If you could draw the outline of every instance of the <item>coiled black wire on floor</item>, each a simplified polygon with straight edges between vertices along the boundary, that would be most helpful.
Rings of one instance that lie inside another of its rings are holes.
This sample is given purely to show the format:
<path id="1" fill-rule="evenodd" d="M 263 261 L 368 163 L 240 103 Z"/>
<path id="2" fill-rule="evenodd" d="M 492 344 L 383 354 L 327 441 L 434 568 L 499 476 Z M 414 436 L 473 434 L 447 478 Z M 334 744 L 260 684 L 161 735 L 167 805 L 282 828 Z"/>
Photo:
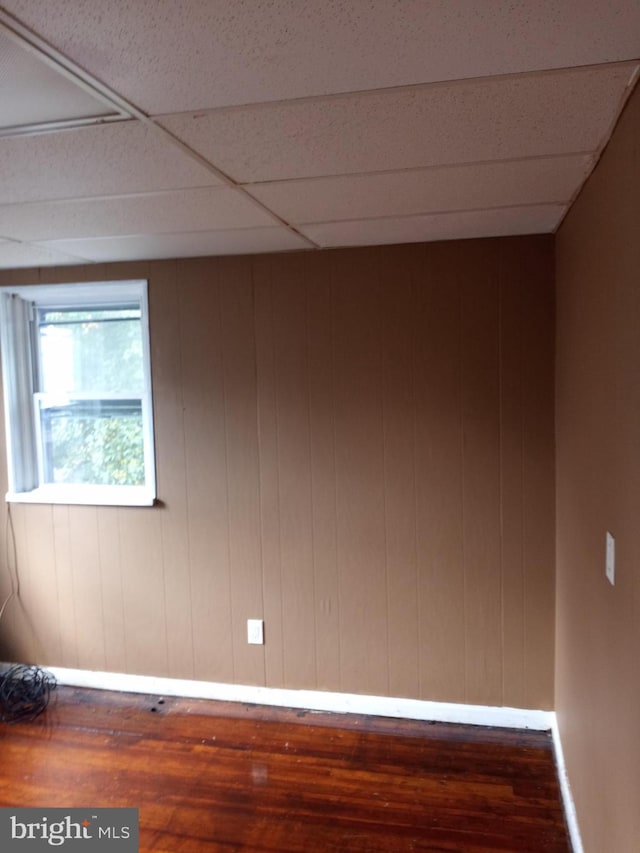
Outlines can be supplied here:
<path id="1" fill-rule="evenodd" d="M 0 674 L 0 720 L 9 723 L 34 720 L 48 705 L 51 691 L 56 688 L 56 680 L 53 675 L 36 666 L 30 666 L 19 664 L 13 666 L 5 672 Z"/>

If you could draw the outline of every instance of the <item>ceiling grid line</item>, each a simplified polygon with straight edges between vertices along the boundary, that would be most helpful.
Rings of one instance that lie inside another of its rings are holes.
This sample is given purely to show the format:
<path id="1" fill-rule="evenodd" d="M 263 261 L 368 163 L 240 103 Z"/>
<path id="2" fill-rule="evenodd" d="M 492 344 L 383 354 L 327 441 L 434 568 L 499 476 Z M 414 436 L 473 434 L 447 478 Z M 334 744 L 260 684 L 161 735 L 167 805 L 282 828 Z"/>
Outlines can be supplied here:
<path id="1" fill-rule="evenodd" d="M 472 85 L 477 86 L 490 85 L 495 83 L 516 81 L 520 78 L 531 79 L 549 77 L 556 77 L 564 73 L 573 74 L 583 71 L 589 72 L 600 67 L 607 69 L 633 67 L 634 61 L 622 60 L 620 61 L 578 66 L 564 66 L 534 71 L 527 71 L 487 76 L 467 77 L 431 82 L 420 82 L 381 88 L 352 90 L 320 95 L 311 95 L 292 98 L 242 103 L 205 109 L 187 110 L 182 113 L 175 111 L 169 114 L 154 113 L 149 116 L 155 120 L 161 120 L 166 115 L 203 117 L 208 115 L 247 110 L 265 110 L 274 109 L 284 106 L 295 106 L 362 97 L 373 94 L 390 96 L 415 93 L 424 89 L 436 91 L 440 88 L 448 89 Z"/>
<path id="2" fill-rule="evenodd" d="M 137 1 L 0 0 L 0 235 L 0 268 L 223 254 L 268 252 L 555 232 L 595 166 L 637 80 L 640 67 L 640 6 L 636 0 L 566 0 L 550 16 L 538 0 L 496 0 L 490 11 L 482 0 L 398 0 L 367 0 L 367 15 L 359 15 L 352 0 L 321 0 L 309 6 L 281 1 L 257 5 L 251 0 L 184 0 L 179 4 Z"/>
<path id="3" fill-rule="evenodd" d="M 81 68 L 7 13 L 0 8 L 0 28 L 17 41 L 61 70 L 79 85 L 83 86 L 120 111 L 122 116 L 137 120 L 161 135 L 210 172 L 225 185 L 243 194 L 250 203 L 263 211 L 277 223 L 301 238 L 309 247 L 318 248 L 316 243 L 301 233 L 290 223 L 249 194 L 245 192 L 240 184 L 168 130 L 157 123 L 151 117 L 85 70 Z"/>

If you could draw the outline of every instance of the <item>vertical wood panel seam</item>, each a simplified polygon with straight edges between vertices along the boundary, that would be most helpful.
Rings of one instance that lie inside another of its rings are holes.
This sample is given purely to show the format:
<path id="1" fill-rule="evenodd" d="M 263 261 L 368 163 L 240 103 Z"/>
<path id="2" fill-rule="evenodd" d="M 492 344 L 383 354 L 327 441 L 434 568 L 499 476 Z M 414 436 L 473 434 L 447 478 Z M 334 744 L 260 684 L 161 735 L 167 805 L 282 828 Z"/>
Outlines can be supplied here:
<path id="1" fill-rule="evenodd" d="M 177 373 L 179 377 L 179 386 L 177 390 L 177 404 L 180 409 L 180 420 L 182 440 L 182 464 L 184 472 L 184 502 L 186 518 L 186 534 L 185 538 L 187 567 L 187 595 L 189 603 L 190 644 L 191 648 L 191 672 L 194 673 L 195 661 L 195 652 L 193 630 L 192 570 L 190 555 L 190 538 L 188 534 L 189 520 L 188 495 L 187 480 L 188 476 L 185 429 L 184 380 L 183 355 L 183 339 L 181 319 L 182 310 L 181 290 L 178 285 L 178 262 L 174 261 L 170 264 L 173 271 L 172 288 L 178 309 L 177 335 L 178 339 L 178 358 Z M 166 614 L 168 613 L 167 598 L 168 589 L 165 583 L 165 629 L 167 665 L 169 669 L 170 659 L 169 626 L 166 621 Z M 164 538 L 166 515 L 164 512 L 161 516 L 161 526 Z M 163 550 L 163 572 L 165 567 L 164 562 L 164 547 Z M 153 326 L 149 332 L 153 335 Z"/>
<path id="2" fill-rule="evenodd" d="M 462 283 L 458 282 L 458 330 L 459 352 L 459 408 L 461 468 L 460 486 L 461 530 L 461 547 L 463 594 L 462 608 L 463 612 L 464 679 L 464 701 L 468 700 L 468 653 L 467 630 L 467 572 L 466 549 L 465 500 L 465 429 L 464 406 L 464 343 L 463 338 L 464 330 L 463 326 L 464 308 L 463 304 L 464 298 L 464 290 Z"/>
<path id="3" fill-rule="evenodd" d="M 102 577 L 102 563 L 99 545 L 99 516 L 102 509 L 95 507 L 95 522 L 96 536 L 98 547 L 98 574 L 100 597 L 100 611 L 102 615 L 102 649 L 104 665 L 103 669 L 107 670 L 107 660 L 106 625 L 104 599 Z M 163 587 L 164 585 L 164 577 L 163 579 Z"/>
<path id="4" fill-rule="evenodd" d="M 227 420 L 227 397 L 225 367 L 225 348 L 222 335 L 223 321 L 223 304 L 219 274 L 216 277 L 217 310 L 218 330 L 218 340 L 220 344 L 222 399 L 222 406 L 225 455 L 225 504 L 226 508 L 227 546 L 228 600 L 231 652 L 231 662 L 232 680 L 237 681 L 234 648 L 234 614 L 231 576 L 232 572 L 230 507 L 229 498 L 229 454 Z"/>
<path id="5" fill-rule="evenodd" d="M 53 547 L 53 565 L 54 583 L 56 594 L 56 601 L 57 605 L 56 610 L 57 639 L 58 653 L 62 658 L 62 647 L 60 641 L 61 631 L 59 595 L 58 568 L 57 550 L 55 546 L 55 537 L 54 504 L 49 507 L 51 520 L 50 519 L 51 528 L 51 543 Z M 5 554 L 7 572 L 9 572 L 8 541 L 8 523 L 5 528 L 6 549 Z M 6 507 L 6 512 L 9 513 L 11 504 L 7 502 Z"/>
<path id="6" fill-rule="evenodd" d="M 262 448 L 262 436 L 260 426 L 260 371 L 258 345 L 258 332 L 256 267 L 255 258 L 252 258 L 250 263 L 251 267 L 251 286 L 253 317 L 254 348 L 256 416 L 257 473 L 258 508 L 260 532 L 259 539 L 260 572 L 261 584 L 261 618 L 265 619 L 265 590 L 266 586 L 265 573 L 264 544 L 264 530 L 262 484 L 263 457 Z M 269 687 L 267 657 L 265 653 L 264 660 L 264 684 Z"/>
<path id="7" fill-rule="evenodd" d="M 51 531 L 51 543 L 53 546 L 54 524 L 54 520 L 53 505 L 48 506 L 48 525 Z M 57 635 L 56 640 L 59 645 L 60 632 L 59 608 L 56 608 L 55 621 L 57 628 Z M 55 557 L 55 553 L 53 556 L 53 567 L 54 583 L 57 589 L 57 571 Z"/>
<path id="8" fill-rule="evenodd" d="M 190 625 L 193 673 L 195 674 L 196 659 L 194 629 L 193 594 L 193 564 L 191 550 L 192 537 L 191 530 L 191 520 L 190 507 L 191 503 L 189 498 L 190 490 L 190 469 L 188 464 L 187 445 L 187 435 L 186 408 L 184 396 L 185 379 L 184 356 L 182 345 L 184 337 L 182 333 L 185 315 L 184 298 L 184 288 L 179 288 L 177 292 L 178 302 L 178 313 L 181 344 L 180 351 L 180 373 L 182 404 L 182 412 L 181 419 L 184 441 L 184 468 L 186 527 L 186 538 L 190 594 L 189 598 L 191 614 Z"/>
<path id="9" fill-rule="evenodd" d="M 314 669 L 315 673 L 314 682 L 317 689 L 319 680 L 318 657 L 318 625 L 317 612 L 318 608 L 316 578 L 316 562 L 314 520 L 314 487 L 313 476 L 314 472 L 312 434 L 311 395 L 310 391 L 311 385 L 310 356 L 310 324 L 309 317 L 310 311 L 309 288 L 306 274 L 304 278 L 305 294 L 305 313 L 306 333 L 305 337 L 306 385 L 307 401 L 309 472 L 310 529 L 311 562 L 313 601 L 312 609 L 314 628 Z M 304 270 L 307 271 L 307 258 L 305 258 Z"/>
<path id="10" fill-rule="evenodd" d="M 265 603 L 264 560 L 262 526 L 262 502 L 261 463 L 260 420 L 259 397 L 258 334 L 257 325 L 255 266 L 255 261 L 253 258 L 250 263 L 251 281 L 251 292 L 253 328 L 255 402 L 255 427 L 257 462 L 257 474 L 256 479 L 258 512 L 260 519 L 260 534 L 258 538 L 259 561 L 261 582 L 260 589 L 260 610 L 262 619 L 264 619 Z M 266 684 L 266 658 L 263 654 L 264 678 Z"/>
<path id="11" fill-rule="evenodd" d="M 280 596 L 280 624 L 281 646 L 282 677 L 283 683 L 287 686 L 285 644 L 284 605 L 284 595 L 282 565 L 282 515 L 280 477 L 280 446 L 279 423 L 278 386 L 278 363 L 276 347 L 276 337 L 273 280 L 270 276 L 269 287 L 269 310 L 272 334 L 271 339 L 273 371 L 273 391 L 275 431 L 275 463 L 278 530 L 278 565 Z"/>
<path id="12" fill-rule="evenodd" d="M 333 455 L 334 513 L 334 528 L 337 589 L 338 659 L 338 680 L 340 689 L 343 689 L 342 621 L 341 614 L 342 594 L 341 571 L 339 550 L 340 546 L 338 532 L 338 487 L 337 464 L 337 435 L 336 412 L 336 348 L 335 285 L 335 254 L 331 256 L 329 291 L 330 296 L 331 350 L 331 392 L 333 396 L 332 419 L 333 441 Z"/>
<path id="13" fill-rule="evenodd" d="M 73 636 L 73 655 L 77 665 L 78 661 L 78 630 L 77 626 L 75 608 L 71 607 L 70 615 L 72 620 Z M 58 548 L 56 544 L 56 527 L 54 524 L 53 531 L 53 539 L 55 555 L 56 575 L 56 579 L 58 576 Z M 64 510 L 67 532 L 69 533 L 69 506 L 62 506 L 59 508 Z M 18 574 L 18 561 L 16 552 L 16 576 L 18 587 L 18 596 L 19 598 L 20 582 Z M 73 575 L 69 571 L 69 576 L 71 579 L 71 598 L 73 602 Z M 60 590 L 58 587 L 58 614 L 60 611 L 61 604 L 60 597 Z M 68 556 L 71 560 L 71 548 L 69 545 L 69 552 Z M 65 655 L 61 645 L 60 651 L 61 655 Z M 15 541 L 15 532 L 14 534 L 14 543 Z"/>
<path id="14" fill-rule="evenodd" d="M 98 518 L 97 539 L 98 558 L 100 569 L 101 589 L 104 589 L 104 580 L 106 575 L 105 570 L 102 542 L 100 522 Z M 118 557 L 117 566 L 119 586 L 119 598 L 120 604 L 123 610 L 123 631 L 124 629 L 124 615 L 121 572 L 120 563 L 120 557 L 119 538 L 118 540 Z M 108 669 L 108 660 L 106 644 L 106 634 L 107 616 L 106 618 L 104 595 L 102 598 L 102 606 L 103 622 L 105 626 L 105 663 Z M 110 508 L 106 508 L 103 512 L 110 512 Z M 117 509 L 116 511 L 116 519 L 117 517 Z"/>
<path id="15" fill-rule="evenodd" d="M 263 435 L 261 428 L 260 391 L 260 354 L 258 350 L 258 328 L 257 271 L 255 260 L 252 264 L 252 277 L 254 293 L 254 323 L 255 345 L 256 377 L 257 446 L 258 458 L 260 537 L 263 619 L 266 615 L 265 609 L 267 598 L 267 587 L 265 549 L 265 526 L 262 481 L 264 460 Z M 274 417 L 275 419 L 275 348 L 273 330 L 272 293 L 272 258 L 267 258 L 260 266 L 263 278 L 265 268 L 268 272 L 263 287 L 268 296 L 268 321 L 267 328 L 271 328 L 270 343 L 273 358 L 272 363 L 272 382 L 271 389 Z M 280 644 L 279 653 L 282 678 L 284 678 L 283 614 L 281 555 L 281 545 L 279 533 L 277 546 L 280 602 L 279 612 L 280 630 Z M 264 670 L 265 684 L 270 687 L 269 670 L 269 654 L 264 654 Z M 276 493 L 277 511 L 279 520 L 279 481 L 276 458 Z"/>
<path id="16" fill-rule="evenodd" d="M 14 645 L 10 638 L 13 632 L 11 628 L 15 623 L 15 606 L 18 602 L 20 593 L 19 580 L 17 569 L 17 548 L 14 525 L 11 510 L 11 503 L 7 502 L 5 506 L 5 554 L 7 573 L 9 577 L 10 585 L 13 589 L 14 599 L 14 608 L 9 607 L 3 616 L 7 630 L 7 640 L 13 649 Z M 57 591 L 58 615 L 60 611 L 59 588 L 58 586 Z M 11 538 L 12 550 L 9 549 L 9 541 Z M 57 570 L 57 558 L 54 562 Z M 54 544 L 55 542 L 55 527 L 54 529 Z"/>
<path id="17" fill-rule="evenodd" d="M 176 261 L 174 269 L 175 278 L 174 287 L 177 299 L 178 315 L 179 356 L 178 373 L 180 380 L 179 400 L 180 410 L 180 419 L 183 442 L 184 494 L 186 523 L 185 540 L 187 565 L 188 595 L 190 613 L 189 622 L 190 626 L 191 670 L 195 675 L 195 660 L 196 662 L 194 631 L 193 594 L 193 568 L 191 556 L 190 516 L 189 507 L 189 467 L 187 463 L 186 423 L 185 412 L 186 408 L 184 395 L 185 377 L 183 343 L 184 339 L 183 330 L 184 306 L 183 292 L 184 288 L 180 287 L 178 280 L 179 265 Z"/>
<path id="18" fill-rule="evenodd" d="M 21 552 L 20 543 L 18 537 L 17 524 L 18 520 L 14 515 L 21 510 L 19 506 L 15 505 L 12 509 L 11 518 L 14 547 L 14 564 L 16 583 L 16 605 L 19 605 L 21 610 L 24 611 L 24 604 L 22 596 L 24 589 L 20 570 L 21 566 Z M 14 609 L 10 608 L 9 613 L 12 617 L 12 622 L 16 631 L 16 638 L 19 639 L 20 635 L 18 625 L 18 606 Z M 16 642 L 14 645 L 14 650 L 18 651 L 20 645 Z"/>
<path id="19" fill-rule="evenodd" d="M 504 506 L 504 386 L 503 313 L 503 252 L 504 244 L 502 240 L 498 243 L 498 267 L 497 271 L 498 285 L 497 291 L 498 325 L 498 372 L 499 394 L 498 400 L 499 410 L 498 434 L 499 454 L 499 507 L 500 529 L 500 587 L 501 629 L 500 633 L 501 641 L 501 699 L 503 706 L 505 701 L 505 678 L 506 672 L 505 649 L 505 568 L 504 553 L 505 531 Z"/>
<path id="20" fill-rule="evenodd" d="M 417 625 L 416 625 L 418 696 L 423 697 L 422 658 L 422 622 L 420 584 L 420 564 L 418 554 L 418 513 L 417 460 L 417 427 L 418 416 L 417 412 L 416 327 L 412 323 L 410 344 L 411 364 L 411 383 L 413 422 L 413 431 L 412 454 L 414 523 L 413 528 L 413 547 Z M 418 311 L 417 284 L 414 265 L 414 273 L 411 285 L 411 318 L 415 317 Z M 424 257 L 422 252 L 419 268 L 422 273 Z"/>
<path id="21" fill-rule="evenodd" d="M 74 589 L 76 588 L 77 562 L 74 555 L 73 541 L 70 536 L 70 547 L 69 551 L 70 557 L 70 564 L 72 585 Z M 74 619 L 76 626 L 78 622 L 77 613 L 77 609 L 79 601 L 77 596 L 73 593 L 71 605 L 74 615 Z M 97 526 L 97 510 L 95 506 L 93 508 L 96 519 L 96 528 Z M 92 507 L 85 507 L 88 510 Z M 76 647 L 77 645 L 77 636 L 76 638 Z M 77 646 L 77 655 L 79 651 Z M 82 506 L 81 511 L 85 508 Z"/>
<path id="22" fill-rule="evenodd" d="M 526 628 L 527 612 L 526 604 L 527 600 L 526 541 L 526 506 L 525 439 L 525 382 L 524 359 L 524 316 L 525 302 L 522 298 L 520 302 L 519 323 L 520 330 L 519 341 L 520 379 L 521 386 L 520 403 L 520 477 L 521 499 L 521 535 L 520 539 L 522 588 L 521 593 L 521 606 L 522 620 L 521 624 L 522 642 L 522 682 L 524 686 L 525 696 L 528 695 L 529 689 L 527 674 L 527 660 L 528 656 L 526 644 L 527 632 Z M 523 286 L 520 282 L 521 291 Z"/>
<path id="23" fill-rule="evenodd" d="M 164 526 L 161 513 L 159 518 L 160 530 L 160 558 L 162 581 L 162 594 L 164 634 L 165 662 L 165 672 L 170 675 L 170 667 L 169 638 L 167 614 L 168 613 L 167 602 L 167 594 L 166 571 L 165 549 L 162 547 Z M 145 278 L 149 283 L 150 279 L 150 263 L 145 264 Z M 149 341 L 149 352 L 151 352 L 151 341 Z M 103 639 L 106 632 L 103 627 Z M 106 662 L 106 645 L 105 647 L 105 664 Z M 152 385 L 152 402 L 153 400 L 153 384 Z M 151 382 L 153 383 L 153 376 L 151 373 Z M 96 518 L 96 524 L 98 529 L 98 521 Z M 174 267 L 176 262 L 171 263 Z M 151 321 L 148 325 L 151 327 Z M 151 334 L 151 328 L 148 333 Z"/>
<path id="24" fill-rule="evenodd" d="M 389 352 L 388 325 L 384 320 L 382 309 L 382 298 L 380 281 L 378 281 L 378 316 L 383 325 L 382 332 L 382 356 L 380 366 L 380 410 L 382 434 L 382 492 L 384 525 L 383 525 L 385 564 L 386 645 L 387 652 L 386 673 L 387 695 L 390 695 L 390 596 L 389 577 L 388 520 L 386 479 L 387 461 L 387 424 L 385 400 L 385 378 Z"/>
<path id="25" fill-rule="evenodd" d="M 23 570 L 21 582 L 21 587 L 26 595 L 21 601 L 25 624 L 28 631 L 26 647 L 30 648 L 29 657 L 33 660 L 37 659 L 37 654 L 41 652 L 38 648 L 39 642 L 33 621 L 30 605 L 34 579 L 31 572 L 31 564 L 29 544 L 29 537 L 27 533 L 29 512 L 32 507 L 25 506 L 20 515 L 21 521 L 21 539 L 23 543 L 23 560 L 21 560 Z"/>
<path id="26" fill-rule="evenodd" d="M 100 595 L 100 611 L 102 614 L 102 640 L 104 667 L 106 671 L 108 658 L 107 651 L 107 626 L 105 618 L 104 595 L 104 586 L 102 582 L 102 569 L 99 548 L 98 544 L 98 575 Z M 96 507 L 96 539 L 99 544 L 100 519 L 101 508 Z M 166 619 L 165 621 L 165 635 L 166 633 Z M 164 585 L 164 576 L 163 578 L 163 587 Z"/>
<path id="27" fill-rule="evenodd" d="M 118 553 L 118 564 L 120 584 L 120 602 L 122 617 L 123 633 L 122 640 L 124 656 L 125 672 L 128 672 L 128 662 L 126 637 L 127 633 L 127 621 L 125 617 L 125 606 L 123 590 L 122 573 L 122 543 L 120 519 L 120 509 L 118 509 L 116 515 L 116 521 Z"/>

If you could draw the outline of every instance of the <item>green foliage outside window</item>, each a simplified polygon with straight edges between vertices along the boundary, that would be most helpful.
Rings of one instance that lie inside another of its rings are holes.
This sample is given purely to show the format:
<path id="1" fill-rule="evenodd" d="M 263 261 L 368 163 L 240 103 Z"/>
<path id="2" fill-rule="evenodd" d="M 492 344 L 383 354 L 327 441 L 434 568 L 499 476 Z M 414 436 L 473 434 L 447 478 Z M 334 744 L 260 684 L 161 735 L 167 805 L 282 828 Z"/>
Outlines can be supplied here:
<path id="1" fill-rule="evenodd" d="M 123 307 L 89 311 L 41 311 L 39 318 L 41 364 L 41 389 L 46 396 L 41 418 L 44 449 L 45 481 L 59 483 L 82 483 L 102 485 L 143 485 L 145 480 L 144 447 L 141 404 L 137 397 L 144 389 L 142 342 L 139 309 Z M 91 400 L 79 400 L 75 395 L 91 392 Z M 120 395 L 131 395 L 132 400 L 119 399 Z"/>
<path id="2" fill-rule="evenodd" d="M 102 485 L 145 485 L 144 452 L 141 416 L 81 418 L 63 417 L 52 418 L 50 431 L 51 439 L 49 482 L 62 483 L 82 483 Z"/>

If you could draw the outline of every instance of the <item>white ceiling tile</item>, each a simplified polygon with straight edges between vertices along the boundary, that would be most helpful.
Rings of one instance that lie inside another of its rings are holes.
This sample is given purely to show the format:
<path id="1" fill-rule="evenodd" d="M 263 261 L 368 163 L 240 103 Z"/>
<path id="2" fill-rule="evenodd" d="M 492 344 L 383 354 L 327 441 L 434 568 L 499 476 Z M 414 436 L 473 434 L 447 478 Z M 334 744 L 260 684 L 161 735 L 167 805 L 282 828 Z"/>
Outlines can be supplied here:
<path id="1" fill-rule="evenodd" d="M 589 155 L 447 167 L 289 181 L 251 185 L 246 189 L 289 222 L 304 223 L 416 214 L 450 210 L 474 209 L 554 202 L 568 202 L 581 184 L 591 165 Z M 2 223 L 2 214 L 0 210 L 0 232 Z"/>
<path id="2" fill-rule="evenodd" d="M 566 207 L 558 205 L 544 205 L 529 207 L 405 217 L 316 224 L 301 226 L 300 231 L 323 247 L 356 246 L 488 237 L 553 232 L 561 220 Z"/>
<path id="3" fill-rule="evenodd" d="M 148 112 L 168 112 L 428 82 L 602 63 L 637 58 L 640 8 L 637 0 L 569 0 L 561 3 L 536 0 L 476 2 L 465 0 L 315 0 L 306 3 L 299 0 L 183 0 L 179 2 L 152 0 L 47 0 L 44 14 L 42 0 L 3 0 L 3 6 L 90 72 Z"/>
<path id="4" fill-rule="evenodd" d="M 41 244 L 54 249 L 80 255 L 96 262 L 105 262 L 123 260 L 140 260 L 215 255 L 274 252 L 308 248 L 308 242 L 283 227 L 270 227 L 173 234 L 151 235 L 74 240 L 64 240 Z"/>
<path id="5" fill-rule="evenodd" d="M 144 195 L 52 202 L 0 205 L 0 234 L 18 240 L 35 241 L 102 236 L 118 236 L 272 226 L 275 220 L 239 192 L 232 189 L 207 187 Z"/>
<path id="6" fill-rule="evenodd" d="M 67 77 L 47 64 L 36 54 L 17 43 L 0 31 L 0 114 L 0 128 L 6 129 L 10 127 L 118 114 L 102 101 L 93 96 Z"/>
<path id="7" fill-rule="evenodd" d="M 439 85 L 332 98 L 165 117 L 161 123 L 236 180 L 244 183 L 325 175 L 388 170 L 591 151 L 605 141 L 635 66 L 629 64 Z"/>
<path id="8" fill-rule="evenodd" d="M 193 156 L 147 122 L 135 120 L 103 123 L 82 129 L 0 139 L 0 237 L 7 237 L 0 265 L 72 262 L 87 257 L 95 261 L 282 250 L 309 246 L 239 192 L 226 187 L 196 154 L 232 177 L 284 219 L 299 224 L 326 246 L 552 231 L 607 140 L 638 69 L 640 10 L 637 0 L 570 0 L 566 2 L 441 0 L 319 0 L 313 3 L 281 0 L 59 0 L 29 0 L 0 0 L 0 125 L 72 118 L 103 106 L 71 83 L 31 49 L 40 34 L 45 52 L 58 48 L 74 64 L 157 119 L 195 151 Z M 15 42 L 17 32 L 32 42 L 29 51 Z"/>
<path id="9" fill-rule="evenodd" d="M 54 133 L 14 138 L 0 138 L 0 204 L 29 201 L 141 192 L 156 190 L 213 185 L 220 183 L 212 174 L 173 144 L 165 140 L 162 134 L 136 121 L 126 121 Z"/>
<path id="10" fill-rule="evenodd" d="M 0 268 L 5 269 L 25 267 L 51 266 L 84 263 L 86 262 L 84 258 L 55 249 L 41 246 L 33 246 L 21 243 L 4 241 L 0 240 Z"/>

